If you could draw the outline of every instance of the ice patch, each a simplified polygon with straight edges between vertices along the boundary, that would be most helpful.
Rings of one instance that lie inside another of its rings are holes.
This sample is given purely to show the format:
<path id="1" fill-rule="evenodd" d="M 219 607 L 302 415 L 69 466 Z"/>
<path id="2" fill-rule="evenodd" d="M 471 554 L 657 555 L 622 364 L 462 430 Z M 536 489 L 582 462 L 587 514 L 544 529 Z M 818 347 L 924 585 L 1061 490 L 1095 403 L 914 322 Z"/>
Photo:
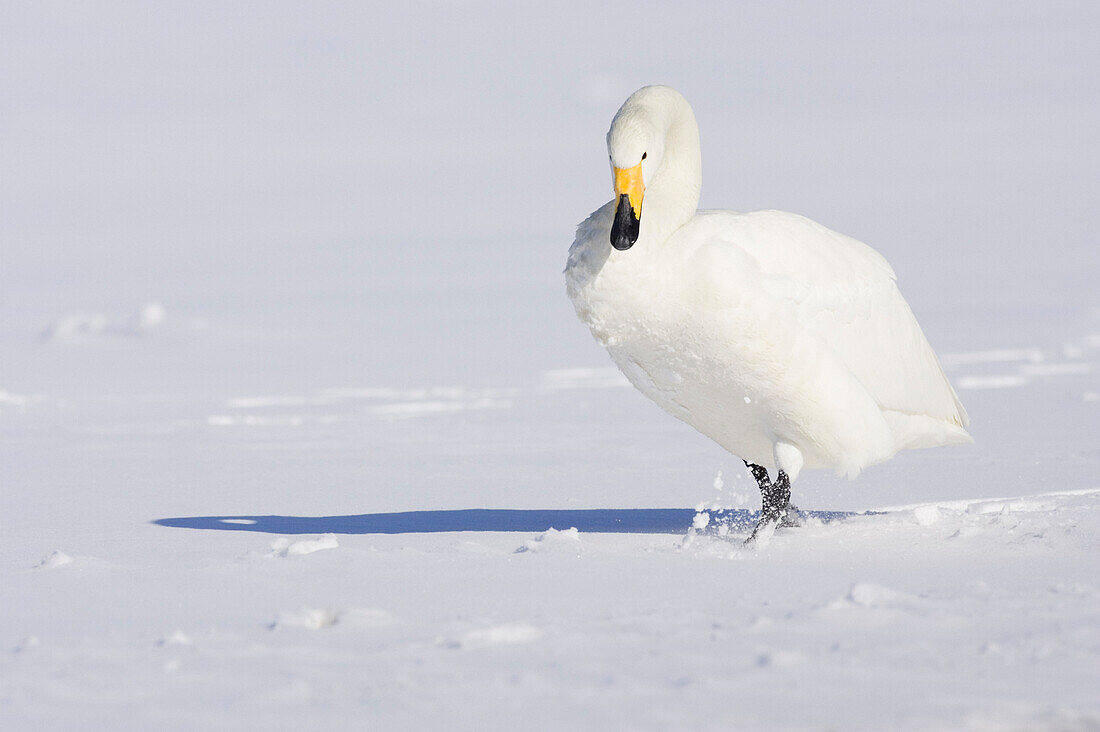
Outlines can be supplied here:
<path id="1" fill-rule="evenodd" d="M 574 527 L 561 531 L 551 528 L 534 539 L 526 541 L 524 545 L 515 550 L 515 553 L 538 552 L 542 553 L 562 550 L 579 554 L 581 550 L 581 543 L 578 529 Z"/>
<path id="2" fill-rule="evenodd" d="M 458 648 L 471 648 L 502 645 L 509 645 L 530 643 L 539 639 L 543 634 L 541 630 L 534 626 L 523 622 L 516 622 L 468 632 L 458 640 L 445 644 L 449 647 Z"/>
<path id="3" fill-rule="evenodd" d="M 75 561 L 74 558 L 59 550 L 56 550 L 47 557 L 42 560 L 37 566 L 37 568 L 44 569 L 53 569 L 71 564 Z"/>
<path id="4" fill-rule="evenodd" d="M 270 544 L 273 555 L 280 557 L 297 556 L 305 555 L 324 550 L 338 548 L 339 544 L 335 534 L 330 533 L 311 540 L 301 540 L 293 542 L 284 538 L 275 539 Z"/>

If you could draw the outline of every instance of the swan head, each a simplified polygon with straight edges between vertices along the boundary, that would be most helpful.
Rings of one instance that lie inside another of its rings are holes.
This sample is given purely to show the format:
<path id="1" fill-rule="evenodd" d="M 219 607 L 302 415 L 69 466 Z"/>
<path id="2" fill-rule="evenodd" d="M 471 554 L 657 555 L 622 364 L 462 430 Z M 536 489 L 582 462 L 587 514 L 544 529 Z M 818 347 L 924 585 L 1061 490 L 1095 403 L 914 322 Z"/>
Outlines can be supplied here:
<path id="1" fill-rule="evenodd" d="M 611 235 L 611 245 L 621 251 L 631 248 L 639 238 L 646 192 L 665 163 L 666 149 L 671 127 L 688 118 L 697 138 L 697 129 L 689 106 L 679 93 L 667 86 L 649 86 L 638 90 L 629 97 L 616 114 L 607 135 L 607 147 L 613 175 L 616 209 Z"/>
<path id="2" fill-rule="evenodd" d="M 647 120 L 639 119 L 638 115 L 623 115 L 622 108 L 613 122 L 607 137 L 609 157 L 613 175 L 615 196 L 617 203 L 611 238 L 612 247 L 621 251 L 626 250 L 635 244 L 639 236 L 643 202 L 647 182 L 651 180 L 663 155 L 663 137 Z"/>

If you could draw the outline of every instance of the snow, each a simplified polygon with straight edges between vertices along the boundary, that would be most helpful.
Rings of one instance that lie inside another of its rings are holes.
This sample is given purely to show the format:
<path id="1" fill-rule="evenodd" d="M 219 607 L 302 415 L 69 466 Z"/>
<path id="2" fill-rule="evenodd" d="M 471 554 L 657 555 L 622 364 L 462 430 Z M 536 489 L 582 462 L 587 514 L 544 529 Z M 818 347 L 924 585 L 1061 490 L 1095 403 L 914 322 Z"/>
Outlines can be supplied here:
<path id="1" fill-rule="evenodd" d="M 192 642 L 186 634 L 179 630 L 175 631 L 162 639 L 157 644 L 161 646 L 180 645 L 190 645 Z"/>
<path id="2" fill-rule="evenodd" d="M 578 529 L 574 527 L 560 531 L 552 527 L 535 538 L 524 542 L 522 546 L 516 549 L 516 553 L 533 552 L 545 553 L 551 551 L 581 553 L 581 541 Z"/>
<path id="3" fill-rule="evenodd" d="M 517 644 L 530 643 L 539 639 L 543 633 L 537 628 L 525 622 L 512 623 L 471 631 L 464 634 L 460 640 L 447 644 L 447 647 L 458 648 L 466 648 L 507 644 Z"/>
<path id="4" fill-rule="evenodd" d="M 338 548 L 339 544 L 336 535 L 329 533 L 312 540 L 301 540 L 292 542 L 284 538 L 280 538 L 271 542 L 272 551 L 275 556 L 282 557 L 306 555 L 319 551 Z M 236 523 L 231 519 L 223 521 L 227 523 Z"/>
<path id="5" fill-rule="evenodd" d="M 1096 199 L 1098 15 L 1094 5 L 955 4 L 714 7 L 567 6 L 267 4 L 260 10 L 206 2 L 158 7 L 59 2 L 6 4 L 0 12 L 0 209 L 0 729 L 446 728 L 713 729 L 1094 729 L 1100 726 L 1100 310 Z M 704 207 L 791 209 L 867 242 L 883 252 L 972 417 L 973 447 L 905 453 L 850 482 L 816 471 L 799 476 L 792 498 L 811 520 L 743 548 L 759 492 L 739 462 L 632 391 L 572 313 L 560 274 L 576 223 L 610 196 L 603 137 L 615 108 L 636 87 L 656 81 L 678 87 L 694 105 L 704 135 Z"/>
<path id="6" fill-rule="evenodd" d="M 939 508 L 933 505 L 927 505 L 923 506 L 919 506 L 913 509 L 913 515 L 916 522 L 924 527 L 935 523 L 940 519 L 941 515 Z"/>
<path id="7" fill-rule="evenodd" d="M 159 303 L 153 302 L 140 306 L 125 323 L 115 323 L 110 321 L 106 315 L 99 313 L 76 312 L 65 314 L 49 325 L 42 333 L 43 340 L 61 342 L 113 336 L 141 336 L 160 326 L 166 317 L 164 307 Z"/>
<path id="8" fill-rule="evenodd" d="M 74 562 L 74 558 L 59 550 L 56 550 L 40 562 L 37 566 L 42 569 L 53 569 L 70 564 Z"/>

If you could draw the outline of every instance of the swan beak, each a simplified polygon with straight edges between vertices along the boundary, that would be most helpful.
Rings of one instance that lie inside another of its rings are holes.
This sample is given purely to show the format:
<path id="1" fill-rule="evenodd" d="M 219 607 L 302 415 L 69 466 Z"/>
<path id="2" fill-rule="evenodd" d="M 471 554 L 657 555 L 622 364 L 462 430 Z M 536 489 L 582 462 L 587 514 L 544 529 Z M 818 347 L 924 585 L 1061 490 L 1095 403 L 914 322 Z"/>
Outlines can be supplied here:
<path id="1" fill-rule="evenodd" d="M 639 234 L 641 209 L 644 190 L 641 163 L 629 169 L 614 168 L 615 191 L 618 202 L 614 221 L 611 232 L 611 242 L 614 248 L 621 251 L 629 249 L 637 240 Z"/>

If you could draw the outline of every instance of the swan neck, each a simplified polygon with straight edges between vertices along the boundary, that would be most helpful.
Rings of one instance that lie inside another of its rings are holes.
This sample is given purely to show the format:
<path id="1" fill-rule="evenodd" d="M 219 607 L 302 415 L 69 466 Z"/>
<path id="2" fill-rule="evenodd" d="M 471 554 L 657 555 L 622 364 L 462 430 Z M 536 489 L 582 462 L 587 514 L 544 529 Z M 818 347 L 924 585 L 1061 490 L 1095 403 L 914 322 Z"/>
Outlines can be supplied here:
<path id="1" fill-rule="evenodd" d="M 643 236 L 653 241 L 662 242 L 694 216 L 698 208 L 701 185 L 701 158 L 698 126 L 690 106 L 681 98 L 671 108 L 667 117 L 665 131 L 664 156 L 660 167 L 646 189 L 642 220 Z"/>

